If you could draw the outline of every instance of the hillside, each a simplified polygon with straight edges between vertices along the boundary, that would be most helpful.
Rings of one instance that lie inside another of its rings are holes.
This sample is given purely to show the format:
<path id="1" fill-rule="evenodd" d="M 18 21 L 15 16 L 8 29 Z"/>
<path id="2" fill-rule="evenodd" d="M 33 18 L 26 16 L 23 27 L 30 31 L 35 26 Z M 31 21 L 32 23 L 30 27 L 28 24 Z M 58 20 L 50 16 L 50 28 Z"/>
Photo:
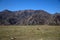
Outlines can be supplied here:
<path id="1" fill-rule="evenodd" d="M 51 14 L 43 10 L 25 10 L 13 11 L 8 10 L 4 10 L 0 12 L 0 25 L 46 25 L 44 24 L 51 25 L 60 25 L 60 13 Z"/>

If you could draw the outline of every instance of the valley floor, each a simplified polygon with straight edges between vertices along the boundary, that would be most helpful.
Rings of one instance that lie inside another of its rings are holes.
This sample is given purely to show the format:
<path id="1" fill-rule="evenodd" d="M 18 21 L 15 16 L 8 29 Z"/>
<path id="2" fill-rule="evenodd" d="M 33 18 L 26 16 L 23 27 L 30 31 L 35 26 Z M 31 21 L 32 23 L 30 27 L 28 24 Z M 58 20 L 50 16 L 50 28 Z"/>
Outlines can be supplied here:
<path id="1" fill-rule="evenodd" d="M 0 26 L 0 40 L 60 40 L 60 26 L 54 26 L 42 25 L 29 25 L 25 26 L 15 25 L 12 25 L 8 26 Z"/>

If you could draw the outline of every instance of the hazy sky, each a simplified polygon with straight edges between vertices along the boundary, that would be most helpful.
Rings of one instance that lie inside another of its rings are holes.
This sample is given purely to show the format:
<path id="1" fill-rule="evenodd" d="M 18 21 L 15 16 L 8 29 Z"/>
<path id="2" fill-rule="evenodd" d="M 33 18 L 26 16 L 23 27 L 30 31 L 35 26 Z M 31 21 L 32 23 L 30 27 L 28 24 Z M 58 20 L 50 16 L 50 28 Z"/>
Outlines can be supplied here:
<path id="1" fill-rule="evenodd" d="M 28 10 L 30 9 L 37 10 L 44 10 L 50 13 L 60 12 L 60 0 L 0 0 L 0 11 L 5 10 L 3 9 L 13 10 L 11 11 L 18 10 L 26 10 L 24 9 Z"/>

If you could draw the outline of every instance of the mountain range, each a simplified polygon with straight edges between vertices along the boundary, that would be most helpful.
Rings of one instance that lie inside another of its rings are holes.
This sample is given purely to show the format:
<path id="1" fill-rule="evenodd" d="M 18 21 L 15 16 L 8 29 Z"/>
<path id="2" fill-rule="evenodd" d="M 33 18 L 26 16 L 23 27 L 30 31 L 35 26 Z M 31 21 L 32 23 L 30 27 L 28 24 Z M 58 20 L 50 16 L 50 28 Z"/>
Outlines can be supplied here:
<path id="1" fill-rule="evenodd" d="M 57 13 L 51 14 L 43 10 L 24 10 L 14 11 L 6 10 L 2 10 L 4 11 L 0 11 L 0 25 L 60 25 L 60 13 Z"/>

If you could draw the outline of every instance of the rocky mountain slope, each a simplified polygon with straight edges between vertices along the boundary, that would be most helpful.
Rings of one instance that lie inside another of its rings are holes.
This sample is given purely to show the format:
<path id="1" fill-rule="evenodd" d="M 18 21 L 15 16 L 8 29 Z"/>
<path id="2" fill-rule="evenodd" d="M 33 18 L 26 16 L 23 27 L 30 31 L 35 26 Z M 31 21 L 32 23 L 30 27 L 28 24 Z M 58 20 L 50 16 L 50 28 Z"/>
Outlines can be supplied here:
<path id="1" fill-rule="evenodd" d="M 24 10 L 14 11 L 4 10 L 0 12 L 0 25 L 46 25 L 44 24 L 51 25 L 60 25 L 60 13 L 51 14 L 43 10 Z"/>

